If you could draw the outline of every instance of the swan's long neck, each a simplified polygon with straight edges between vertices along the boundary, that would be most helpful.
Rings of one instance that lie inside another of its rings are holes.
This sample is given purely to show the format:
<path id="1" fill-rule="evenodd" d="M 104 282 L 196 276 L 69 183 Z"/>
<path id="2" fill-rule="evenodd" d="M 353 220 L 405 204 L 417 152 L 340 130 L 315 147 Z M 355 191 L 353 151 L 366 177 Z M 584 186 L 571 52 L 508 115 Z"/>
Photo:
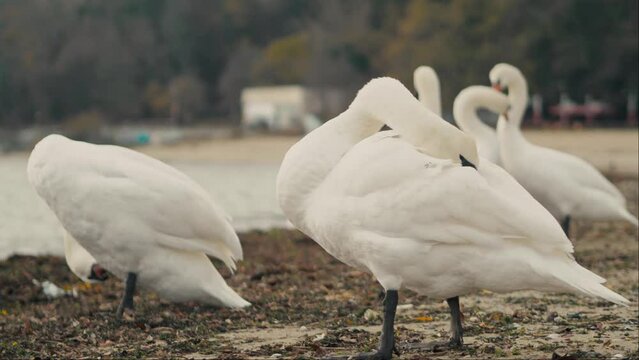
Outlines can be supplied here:
<path id="1" fill-rule="evenodd" d="M 429 85 L 427 88 L 423 87 L 417 87 L 419 101 L 425 106 L 432 111 L 437 115 L 441 117 L 442 112 L 441 107 L 441 99 L 439 82 L 437 82 Z"/>
<path id="2" fill-rule="evenodd" d="M 511 107 L 510 111 L 508 113 L 508 117 L 510 122 L 520 128 L 528 101 L 528 87 L 526 79 L 520 74 L 516 74 L 508 88 L 509 92 L 508 96 Z"/>
<path id="3" fill-rule="evenodd" d="M 339 161 L 357 143 L 375 133 L 385 124 L 398 132 L 404 140 L 434 157 L 447 158 L 459 163 L 459 155 L 464 154 L 471 161 L 479 162 L 473 141 L 453 126 L 444 121 L 417 101 L 407 89 L 396 80 L 388 78 L 373 79 L 362 88 L 349 108 L 344 112 L 307 135 L 290 149 L 284 159 L 278 175 L 277 184 L 278 199 L 282 209 L 292 223 L 304 232 L 307 226 L 304 220 L 306 202 L 314 191 L 324 180 Z"/>
<path id="4" fill-rule="evenodd" d="M 455 120 L 462 130 L 471 134 L 477 139 L 481 141 L 496 141 L 496 133 L 494 129 L 481 121 L 477 114 L 477 110 L 481 107 L 486 107 L 486 104 L 483 104 L 481 98 L 470 93 L 463 93 L 465 94 L 460 94 L 454 103 L 453 110 Z"/>
<path id="5" fill-rule="evenodd" d="M 517 73 L 509 84 L 509 92 L 508 96 L 511 107 L 508 113 L 508 120 L 504 116 L 500 116 L 497 126 L 497 134 L 500 147 L 500 154 L 503 162 L 506 165 L 513 160 L 514 153 L 523 151 L 529 144 L 521 132 L 521 125 L 526 108 L 528 99 L 528 88 L 527 83 L 523 75 Z"/>
<path id="6" fill-rule="evenodd" d="M 419 101 L 430 110 L 440 117 L 442 116 L 441 103 L 441 94 L 439 78 L 434 70 L 428 67 L 422 66 L 417 69 L 414 73 L 414 86 L 417 91 Z"/>

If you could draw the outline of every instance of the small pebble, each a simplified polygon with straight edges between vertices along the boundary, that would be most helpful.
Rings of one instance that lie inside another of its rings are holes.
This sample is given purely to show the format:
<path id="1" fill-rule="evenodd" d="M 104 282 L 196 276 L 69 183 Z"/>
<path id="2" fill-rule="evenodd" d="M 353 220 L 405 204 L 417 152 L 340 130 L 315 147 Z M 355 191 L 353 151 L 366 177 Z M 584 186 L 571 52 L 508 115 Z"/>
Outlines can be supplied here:
<path id="1" fill-rule="evenodd" d="M 301 326 L 300 329 L 300 331 L 306 331 L 309 329 L 305 326 Z"/>
<path id="2" fill-rule="evenodd" d="M 559 316 L 556 317 L 552 320 L 557 324 L 567 324 L 567 322 L 563 317 Z"/>
<path id="3" fill-rule="evenodd" d="M 370 321 L 376 320 L 381 318 L 380 314 L 376 311 L 371 309 L 367 309 L 364 314 L 363 316 L 365 320 Z"/>
<path id="4" fill-rule="evenodd" d="M 271 355 L 270 358 L 274 359 L 278 359 L 282 357 L 282 354 L 278 353 L 275 353 Z"/>
<path id="5" fill-rule="evenodd" d="M 409 310 L 414 308 L 414 305 L 412 304 L 402 304 L 397 306 L 397 311 L 402 311 Z"/>

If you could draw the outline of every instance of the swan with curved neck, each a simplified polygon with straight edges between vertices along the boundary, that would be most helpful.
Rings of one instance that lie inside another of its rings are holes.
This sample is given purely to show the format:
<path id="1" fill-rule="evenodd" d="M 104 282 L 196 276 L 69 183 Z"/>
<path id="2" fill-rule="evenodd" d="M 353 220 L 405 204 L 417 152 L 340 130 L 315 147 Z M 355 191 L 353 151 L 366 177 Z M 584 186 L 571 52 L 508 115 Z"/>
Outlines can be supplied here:
<path id="1" fill-rule="evenodd" d="M 460 164 L 462 158 L 477 166 L 480 162 L 473 138 L 464 134 L 452 125 L 442 121 L 438 116 L 419 103 L 401 83 L 392 78 L 379 78 L 373 80 L 361 90 L 347 110 L 315 130 L 298 142 L 287 152 L 278 176 L 278 195 L 281 207 L 288 210 L 287 216 L 298 225 L 303 227 L 304 219 L 301 218 L 306 198 L 328 176 L 335 165 L 352 147 L 362 140 L 378 132 L 385 124 L 398 132 L 417 148 L 433 156 Z M 388 97 L 389 92 L 394 95 Z"/>
<path id="2" fill-rule="evenodd" d="M 481 121 L 476 113 L 479 108 L 485 108 L 493 113 L 502 114 L 509 108 L 509 102 L 507 97 L 501 93 L 489 87 L 481 86 L 470 86 L 461 91 L 455 99 L 453 106 L 453 113 L 457 124 L 463 131 L 472 135 L 476 140 L 480 156 L 496 164 L 501 165 L 497 135 L 495 130 Z"/>
<path id="3" fill-rule="evenodd" d="M 121 318 L 125 309 L 133 309 L 133 294 L 137 285 L 150 288 L 164 298 L 177 302 L 194 301 L 229 307 L 243 307 L 251 305 L 230 288 L 208 258 L 207 254 L 222 260 L 231 270 L 235 270 L 235 261 L 242 258 L 241 244 L 225 214 L 213 201 L 205 190 L 181 172 L 155 159 L 129 149 L 110 145 L 97 145 L 73 140 L 54 134 L 44 138 L 35 146 L 29 158 L 27 168 L 29 182 L 58 218 L 65 230 L 65 255 L 72 270 L 82 278 L 95 261 L 125 283 L 125 291 L 115 316 Z"/>
<path id="4" fill-rule="evenodd" d="M 417 91 L 419 101 L 441 118 L 442 114 L 441 105 L 440 82 L 438 77 L 434 69 L 428 66 L 419 66 L 414 72 L 413 76 L 414 86 Z"/>
<path id="5" fill-rule="evenodd" d="M 528 97 L 528 88 L 526 80 L 522 73 L 512 65 L 502 63 L 497 65 L 490 71 L 489 78 L 494 87 L 500 89 L 507 89 L 511 107 L 507 117 L 501 116 L 498 121 L 497 130 L 501 157 L 504 168 L 524 186 L 561 224 L 568 235 L 572 217 L 587 220 L 625 220 L 639 227 L 638 219 L 626 209 L 626 200 L 619 190 L 589 163 L 573 155 L 532 144 L 525 139 L 520 129 Z"/>
<path id="6" fill-rule="evenodd" d="M 500 167 L 478 158 L 474 140 L 427 109 L 397 80 L 381 77 L 371 81 L 361 89 L 348 109 L 305 136 L 286 153 L 277 178 L 277 195 L 281 208 L 292 223 L 340 261 L 372 274 L 385 289 L 384 318 L 379 350 L 375 353 L 358 355 L 357 359 L 390 359 L 394 346 L 393 327 L 399 288 L 406 287 L 424 295 L 447 300 L 451 311 L 453 336 L 450 345 L 458 347 L 463 343 L 459 296 L 482 289 L 501 292 L 529 289 L 582 293 L 603 298 L 619 304 L 628 304 L 627 299 L 602 286 L 603 279 L 577 264 L 572 256 L 572 245 L 552 216 Z M 385 123 L 394 130 L 377 132 Z"/>

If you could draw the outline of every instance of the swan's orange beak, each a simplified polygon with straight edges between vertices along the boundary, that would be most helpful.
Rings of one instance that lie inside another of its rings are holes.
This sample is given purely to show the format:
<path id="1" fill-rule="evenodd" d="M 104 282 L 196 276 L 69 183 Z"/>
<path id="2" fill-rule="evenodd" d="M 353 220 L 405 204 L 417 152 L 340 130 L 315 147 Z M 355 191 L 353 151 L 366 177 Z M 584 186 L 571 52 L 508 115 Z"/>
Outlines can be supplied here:
<path id="1" fill-rule="evenodd" d="M 493 89 L 498 90 L 496 91 L 502 92 L 502 88 L 500 84 L 499 83 L 495 83 L 493 84 L 492 85 Z"/>

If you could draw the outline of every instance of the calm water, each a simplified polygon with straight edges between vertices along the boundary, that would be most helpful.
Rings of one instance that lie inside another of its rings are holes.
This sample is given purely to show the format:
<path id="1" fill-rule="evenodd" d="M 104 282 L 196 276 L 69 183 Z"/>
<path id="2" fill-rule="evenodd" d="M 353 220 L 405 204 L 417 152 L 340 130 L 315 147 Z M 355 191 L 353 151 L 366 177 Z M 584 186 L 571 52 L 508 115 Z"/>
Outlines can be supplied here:
<path id="1" fill-rule="evenodd" d="M 278 168 L 278 164 L 219 164 L 207 162 L 179 161 L 181 162 L 167 162 L 190 176 L 212 194 L 214 198 L 233 218 L 233 224 L 237 231 L 291 226 L 279 209 L 275 197 L 275 180 Z M 16 155 L 0 156 L 0 261 L 15 253 L 24 254 L 63 254 L 61 228 L 53 214 L 28 183 L 26 172 L 27 155 Z"/>

